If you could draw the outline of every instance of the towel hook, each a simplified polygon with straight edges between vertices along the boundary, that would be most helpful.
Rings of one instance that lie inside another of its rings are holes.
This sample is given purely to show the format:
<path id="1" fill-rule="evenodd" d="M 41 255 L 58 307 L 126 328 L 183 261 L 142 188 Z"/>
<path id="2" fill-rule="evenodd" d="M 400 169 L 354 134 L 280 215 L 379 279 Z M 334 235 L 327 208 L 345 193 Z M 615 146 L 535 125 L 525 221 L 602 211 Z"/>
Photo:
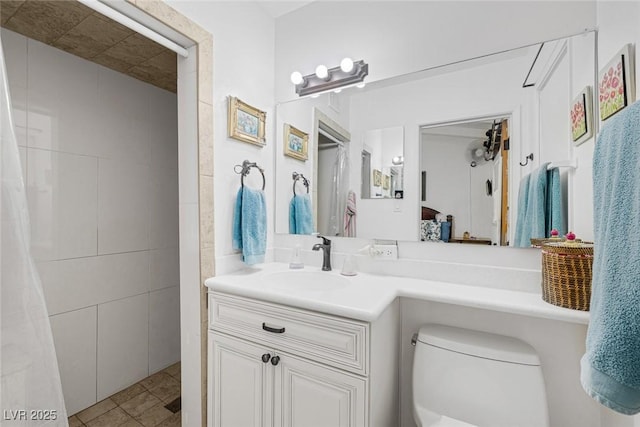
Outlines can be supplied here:
<path id="1" fill-rule="evenodd" d="M 530 159 L 532 162 L 534 158 L 534 154 L 532 153 L 531 153 L 525 157 L 525 163 L 519 162 L 520 166 L 524 166 L 528 165 Z"/>
<path id="2" fill-rule="evenodd" d="M 296 193 L 296 189 L 295 191 L 296 184 L 298 180 L 302 179 L 303 181 L 304 186 L 306 187 L 307 193 L 309 193 L 309 180 L 302 174 L 300 174 L 294 171 L 292 174 L 293 184 L 293 194 L 295 197 Z"/>
<path id="3" fill-rule="evenodd" d="M 250 169 L 253 167 L 257 168 L 260 172 L 262 176 L 263 180 L 262 190 L 265 190 L 266 181 L 264 173 L 264 169 L 258 165 L 254 162 L 249 162 L 248 160 L 244 160 L 242 165 L 234 165 L 234 172 L 241 175 L 241 186 L 244 187 L 244 177 L 250 173 Z"/>

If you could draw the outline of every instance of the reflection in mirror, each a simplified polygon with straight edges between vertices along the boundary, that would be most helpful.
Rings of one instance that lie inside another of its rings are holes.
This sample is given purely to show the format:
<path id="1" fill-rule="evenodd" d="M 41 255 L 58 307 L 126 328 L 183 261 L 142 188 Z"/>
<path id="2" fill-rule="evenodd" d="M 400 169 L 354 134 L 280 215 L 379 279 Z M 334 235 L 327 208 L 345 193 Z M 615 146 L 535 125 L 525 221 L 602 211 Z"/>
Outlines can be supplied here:
<path id="1" fill-rule="evenodd" d="M 421 153 L 420 168 L 422 178 L 421 187 L 421 241 L 463 243 L 487 245 L 499 245 L 505 243 L 508 230 L 507 218 L 502 218 L 503 205 L 507 204 L 506 195 L 502 190 L 508 186 L 508 182 L 503 182 L 503 169 L 506 173 L 508 150 L 504 150 L 508 127 L 508 118 L 499 118 L 457 123 L 443 126 L 423 127 L 420 134 Z"/>
<path id="2" fill-rule="evenodd" d="M 363 88 L 345 88 L 339 93 L 325 93 L 315 98 L 306 97 L 276 105 L 276 181 L 275 232 L 288 233 L 292 171 L 309 177 L 315 231 L 331 235 L 415 241 L 422 240 L 423 207 L 444 221 L 451 215 L 450 242 L 474 236 L 463 243 L 482 243 L 494 245 L 513 245 L 516 225 L 519 184 L 523 178 L 547 162 L 572 162 L 577 156 L 570 138 L 569 109 L 573 95 L 595 82 L 595 31 L 574 36 L 370 83 Z M 458 143 L 461 151 L 456 158 L 461 164 L 461 170 L 430 143 L 429 133 L 446 132 L 444 125 L 466 123 L 468 133 L 477 125 L 479 135 Z M 590 170 L 560 169 L 568 228 L 580 213 L 572 210 L 571 202 L 581 195 L 572 190 L 574 182 L 588 182 Z M 283 130 L 287 124 L 309 135 L 307 161 L 285 156 L 282 149 Z M 496 120 L 508 128 L 509 150 L 505 152 L 495 143 L 495 159 L 485 160 L 484 138 Z M 534 157 L 524 167 L 519 164 L 532 152 Z M 339 175 L 333 170 L 337 162 L 343 162 Z M 463 182 L 469 190 L 461 192 Z M 352 225 L 347 233 L 346 222 Z"/>
<path id="3" fill-rule="evenodd" d="M 349 236 L 348 227 L 345 227 L 344 221 L 349 189 L 348 185 L 349 167 L 349 142 L 345 137 L 344 133 L 339 132 L 338 126 L 334 125 L 319 113 L 316 117 L 318 131 L 316 136 L 317 144 L 316 188 L 317 194 L 316 198 L 317 214 L 317 229 L 320 234 L 326 236 Z"/>
<path id="4" fill-rule="evenodd" d="M 388 128 L 370 130 L 365 133 L 362 151 L 361 178 L 361 199 L 378 198 L 394 198 L 399 199 L 403 198 L 404 130 L 401 126 Z"/>

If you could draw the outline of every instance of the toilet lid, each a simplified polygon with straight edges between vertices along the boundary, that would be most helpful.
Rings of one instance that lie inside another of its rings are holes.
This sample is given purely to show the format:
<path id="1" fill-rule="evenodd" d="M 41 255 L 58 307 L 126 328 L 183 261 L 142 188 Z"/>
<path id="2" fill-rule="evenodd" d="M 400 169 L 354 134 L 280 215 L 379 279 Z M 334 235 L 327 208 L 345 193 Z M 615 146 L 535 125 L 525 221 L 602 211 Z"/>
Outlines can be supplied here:
<path id="1" fill-rule="evenodd" d="M 476 425 L 467 423 L 463 421 L 458 420 L 442 415 L 437 414 L 424 408 L 417 408 L 415 412 L 415 416 L 418 427 L 477 427 Z"/>

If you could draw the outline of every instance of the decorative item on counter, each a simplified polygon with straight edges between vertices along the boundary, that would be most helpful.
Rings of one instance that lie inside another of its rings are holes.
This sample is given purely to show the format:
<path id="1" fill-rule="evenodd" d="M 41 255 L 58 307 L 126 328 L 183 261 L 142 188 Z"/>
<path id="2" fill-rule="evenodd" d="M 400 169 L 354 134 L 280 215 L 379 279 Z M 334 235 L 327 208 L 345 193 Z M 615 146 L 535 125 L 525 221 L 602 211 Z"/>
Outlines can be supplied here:
<path id="1" fill-rule="evenodd" d="M 561 242 L 565 240 L 564 238 L 559 236 L 559 231 L 556 229 L 552 229 L 550 233 L 550 238 L 530 238 L 531 246 L 537 248 L 541 248 L 546 243 Z"/>
<path id="2" fill-rule="evenodd" d="M 543 300 L 554 305 L 577 310 L 588 311 L 590 302 L 593 258 L 593 243 L 579 241 L 573 231 L 566 234 L 566 241 L 554 242 L 547 241 L 542 244 L 542 292 Z"/>
<path id="3" fill-rule="evenodd" d="M 466 230 L 463 234 L 463 239 L 470 239 L 470 233 L 467 231 Z"/>
<path id="4" fill-rule="evenodd" d="M 355 258 L 353 254 L 348 254 L 345 259 L 341 273 L 342 275 L 347 276 L 353 276 L 357 275 Z"/>
<path id="5" fill-rule="evenodd" d="M 291 269 L 300 269 L 304 268 L 304 264 L 301 257 L 301 246 L 297 244 L 292 253 L 291 262 L 290 260 L 289 267 Z"/>

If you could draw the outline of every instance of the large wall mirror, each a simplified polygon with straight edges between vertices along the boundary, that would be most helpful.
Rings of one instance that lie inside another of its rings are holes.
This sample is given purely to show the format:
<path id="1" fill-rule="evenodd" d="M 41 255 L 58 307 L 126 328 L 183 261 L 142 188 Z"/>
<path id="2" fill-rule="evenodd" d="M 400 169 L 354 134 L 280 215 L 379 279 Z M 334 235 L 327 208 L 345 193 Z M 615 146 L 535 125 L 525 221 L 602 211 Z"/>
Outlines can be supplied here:
<path id="1" fill-rule="evenodd" d="M 594 31 L 371 83 L 362 88 L 348 88 L 338 93 L 328 93 L 276 105 L 276 170 L 275 229 L 277 233 L 288 233 L 297 211 L 294 207 L 295 196 L 307 198 L 311 207 L 306 213 L 314 231 L 333 236 L 391 239 L 408 241 L 443 242 L 446 233 L 450 243 L 513 246 L 518 202 L 518 187 L 522 177 L 548 162 L 570 166 L 575 155 L 570 135 L 569 113 L 571 101 L 585 86 L 594 84 L 596 39 Z M 573 168 L 560 168 L 563 193 L 564 228 L 570 228 L 580 212 L 573 212 L 570 201 L 578 197 L 572 187 Z M 286 130 L 292 126 L 308 135 L 308 151 L 305 158 L 289 156 L 283 142 Z M 449 222 L 437 239 L 425 221 Z M 308 179 L 309 191 L 293 178 L 302 174 Z"/>

